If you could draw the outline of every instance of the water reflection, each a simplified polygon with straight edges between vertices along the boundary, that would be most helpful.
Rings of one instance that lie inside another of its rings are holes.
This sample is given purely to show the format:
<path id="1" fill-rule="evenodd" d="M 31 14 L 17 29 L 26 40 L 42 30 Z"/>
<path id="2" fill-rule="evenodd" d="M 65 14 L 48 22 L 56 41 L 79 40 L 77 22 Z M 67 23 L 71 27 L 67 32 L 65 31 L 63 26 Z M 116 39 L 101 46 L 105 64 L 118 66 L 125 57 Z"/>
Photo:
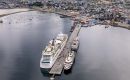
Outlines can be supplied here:
<path id="1" fill-rule="evenodd" d="M 39 66 L 41 55 L 42 50 L 47 44 L 50 39 L 54 38 L 57 34 L 61 32 L 65 33 L 69 33 L 70 26 L 72 25 L 71 21 L 68 19 L 62 19 L 58 16 L 60 15 L 52 14 L 46 14 L 48 13 L 43 14 L 39 12 L 35 11 L 30 11 L 32 12 L 24 12 L 16 14 L 9 15 L 2 18 L 4 22 L 3 24 L 0 24 L 0 64 L 1 62 L 0 69 L 0 76 L 1 80 L 44 80 L 48 80 L 48 77 L 43 77 Z M 30 20 L 31 19 L 33 20 Z"/>
<path id="2" fill-rule="evenodd" d="M 57 79 L 74 80 L 129 80 L 130 78 L 129 76 L 130 72 L 129 68 L 130 64 L 130 60 L 129 55 L 130 57 L 129 51 L 130 53 L 130 47 L 129 43 L 130 39 L 129 34 L 130 36 L 130 31 L 126 29 L 120 28 L 108 27 L 110 28 L 105 28 L 102 26 L 96 26 L 94 27 L 82 28 L 79 35 L 80 41 L 80 45 L 76 59 L 75 65 L 71 74 L 67 75 L 64 75 L 63 73 L 62 77 L 57 77 Z"/>
<path id="3" fill-rule="evenodd" d="M 40 68 L 41 72 L 44 77 L 51 77 L 51 76 L 48 71 L 47 69 L 46 71 Z"/>
<path id="4" fill-rule="evenodd" d="M 39 63 L 41 56 L 41 52 L 45 47 L 50 39 L 54 38 L 57 34 L 61 32 L 70 34 L 69 33 L 70 27 L 72 24 L 70 20 L 66 18 L 65 19 L 61 19 L 58 15 L 54 14 L 44 14 L 34 11 L 30 12 L 25 12 L 17 14 L 10 15 L 5 17 L 3 17 L 4 21 L 4 23 L 0 25 L 0 79 L 3 80 L 49 80 L 49 77 L 47 77 L 41 73 L 41 71 L 39 67 Z M 94 27 L 82 28 L 79 35 L 80 41 L 80 46 L 77 54 L 76 55 L 76 60 L 71 73 L 71 70 L 69 74 L 64 74 L 64 73 L 60 76 L 55 78 L 58 80 L 129 80 L 130 78 L 129 73 L 130 75 L 130 57 L 129 59 L 130 53 L 129 55 L 130 49 L 130 39 L 129 34 L 130 36 L 130 31 L 126 29 L 120 28 L 108 27 L 110 28 L 105 28 L 101 26 L 96 26 Z M 32 20 L 28 19 L 32 18 Z M 11 24 L 8 23 L 10 22 Z"/>

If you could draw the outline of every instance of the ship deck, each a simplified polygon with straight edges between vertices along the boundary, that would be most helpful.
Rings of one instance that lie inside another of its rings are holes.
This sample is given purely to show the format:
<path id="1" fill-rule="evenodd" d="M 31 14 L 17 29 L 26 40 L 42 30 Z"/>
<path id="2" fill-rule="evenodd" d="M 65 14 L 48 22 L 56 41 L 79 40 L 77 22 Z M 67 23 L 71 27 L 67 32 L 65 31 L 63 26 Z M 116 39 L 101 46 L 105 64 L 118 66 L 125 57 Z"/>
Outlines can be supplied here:
<path id="1" fill-rule="evenodd" d="M 64 65 L 65 59 L 68 54 L 69 50 L 70 52 L 72 41 L 73 43 L 73 39 L 77 37 L 81 28 L 81 25 L 78 24 L 78 26 L 77 24 L 74 30 L 71 34 L 66 44 L 66 45 L 63 50 L 58 57 L 56 61 L 51 69 L 49 73 L 51 74 L 55 74 L 60 75 L 62 72 Z"/>

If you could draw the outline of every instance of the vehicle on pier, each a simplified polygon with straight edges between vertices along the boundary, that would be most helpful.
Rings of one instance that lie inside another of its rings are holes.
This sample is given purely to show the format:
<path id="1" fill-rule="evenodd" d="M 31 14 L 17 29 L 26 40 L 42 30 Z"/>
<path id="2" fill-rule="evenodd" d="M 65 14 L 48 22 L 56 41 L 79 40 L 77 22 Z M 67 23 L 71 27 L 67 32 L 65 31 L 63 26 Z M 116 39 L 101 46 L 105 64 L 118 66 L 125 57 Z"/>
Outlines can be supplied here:
<path id="1" fill-rule="evenodd" d="M 75 56 L 75 52 L 73 51 L 69 51 L 69 53 L 65 60 L 64 66 L 64 70 L 70 70 L 74 62 Z"/>
<path id="2" fill-rule="evenodd" d="M 44 50 L 42 52 L 42 56 L 40 62 L 40 69 L 41 67 L 43 71 L 43 68 L 46 72 L 46 70 L 50 70 L 58 57 L 61 52 L 65 46 L 68 38 L 68 35 L 66 34 L 58 34 L 58 35 L 55 39 L 51 40 Z"/>
<path id="3" fill-rule="evenodd" d="M 84 24 L 82 24 L 81 27 L 88 27 L 88 23 Z"/>
<path id="4" fill-rule="evenodd" d="M 73 51 L 77 51 L 79 46 L 79 38 L 77 36 L 73 41 L 71 47 L 72 52 Z"/>
<path id="5" fill-rule="evenodd" d="M 75 26 L 72 26 L 70 32 L 73 32 L 75 28 Z"/>
<path id="6" fill-rule="evenodd" d="M 70 32 L 73 32 L 75 28 L 78 23 L 77 21 L 74 21 L 73 26 L 71 26 L 71 28 Z"/>

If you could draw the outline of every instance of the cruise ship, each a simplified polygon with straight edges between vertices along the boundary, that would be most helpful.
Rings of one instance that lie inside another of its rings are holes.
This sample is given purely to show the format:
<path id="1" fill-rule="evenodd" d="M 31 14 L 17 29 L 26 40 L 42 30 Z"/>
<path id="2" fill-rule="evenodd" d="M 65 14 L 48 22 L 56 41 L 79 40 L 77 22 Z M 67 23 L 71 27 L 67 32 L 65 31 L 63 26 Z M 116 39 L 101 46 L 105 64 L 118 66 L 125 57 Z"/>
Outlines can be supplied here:
<path id="1" fill-rule="evenodd" d="M 61 34 L 63 33 L 59 34 L 58 35 L 55 39 L 54 39 L 49 42 L 49 43 L 42 52 L 42 56 L 40 62 L 40 68 L 43 69 L 47 69 L 47 70 L 51 69 L 56 60 L 61 52 L 65 46 L 68 38 L 68 35 L 66 34 Z"/>

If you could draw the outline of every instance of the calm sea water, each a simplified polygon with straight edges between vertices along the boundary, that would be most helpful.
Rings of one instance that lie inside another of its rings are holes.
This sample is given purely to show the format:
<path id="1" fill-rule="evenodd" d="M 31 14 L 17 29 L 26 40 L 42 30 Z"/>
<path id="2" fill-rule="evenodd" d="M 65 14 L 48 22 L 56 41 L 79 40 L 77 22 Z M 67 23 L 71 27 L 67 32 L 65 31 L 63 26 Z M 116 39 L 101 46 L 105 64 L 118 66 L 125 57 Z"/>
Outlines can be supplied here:
<path id="1" fill-rule="evenodd" d="M 47 13 L 42 13 L 34 11 L 30 11 L 32 12 L 25 12 L 11 15 L 1 18 L 4 20 L 4 24 L 0 24 L 0 80 L 49 80 L 49 78 L 43 75 L 40 70 L 39 66 L 39 62 L 41 57 L 41 53 L 42 49 L 44 49 L 50 39 L 54 38 L 60 32 L 69 34 L 70 27 L 71 27 L 73 22 L 67 18 L 63 19 L 59 17 L 59 15 Z M 130 35 L 130 31 L 122 28 L 116 28 L 110 27 L 106 29 L 102 26 L 93 26 L 95 27 L 82 28 L 79 34 L 80 42 L 80 46 L 77 54 L 75 63 L 70 74 L 64 74 L 64 71 L 61 76 L 57 76 L 55 80 L 129 80 L 130 78 Z"/>

